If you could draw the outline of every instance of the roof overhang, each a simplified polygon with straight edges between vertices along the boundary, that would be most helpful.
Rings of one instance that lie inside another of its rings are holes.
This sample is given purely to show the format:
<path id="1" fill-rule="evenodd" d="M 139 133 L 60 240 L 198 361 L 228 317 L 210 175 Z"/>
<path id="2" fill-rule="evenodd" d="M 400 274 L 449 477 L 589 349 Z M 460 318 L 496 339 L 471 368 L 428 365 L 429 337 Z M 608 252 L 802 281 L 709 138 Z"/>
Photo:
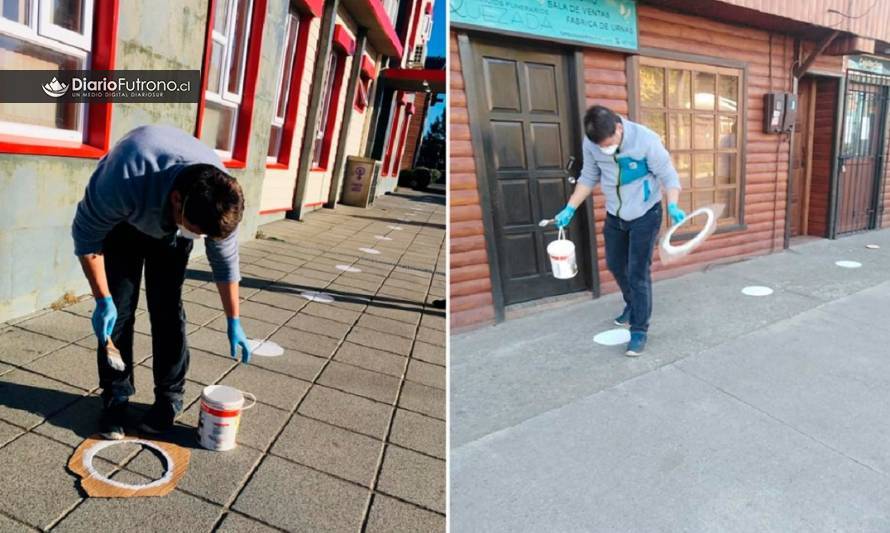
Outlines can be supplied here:
<path id="1" fill-rule="evenodd" d="M 380 0 L 341 0 L 344 6 L 359 25 L 367 29 L 368 40 L 377 51 L 391 57 L 401 57 L 404 50 L 403 44 L 399 38 Z"/>
<path id="2" fill-rule="evenodd" d="M 446 78 L 446 70 L 438 69 L 387 69 L 382 72 L 382 78 L 385 79 L 387 86 L 400 90 L 412 92 L 422 92 L 428 89 L 432 92 L 440 93 L 445 92 Z"/>

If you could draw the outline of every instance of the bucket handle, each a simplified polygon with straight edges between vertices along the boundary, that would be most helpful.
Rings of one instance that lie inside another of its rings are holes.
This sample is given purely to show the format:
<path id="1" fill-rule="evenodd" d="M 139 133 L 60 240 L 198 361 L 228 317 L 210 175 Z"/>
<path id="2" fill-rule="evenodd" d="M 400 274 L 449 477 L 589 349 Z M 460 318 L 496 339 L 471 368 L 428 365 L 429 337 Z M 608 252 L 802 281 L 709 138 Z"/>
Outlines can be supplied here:
<path id="1" fill-rule="evenodd" d="M 254 401 L 248 406 L 244 407 L 240 410 L 244 411 L 252 408 L 256 405 L 257 401 L 257 400 L 254 394 L 249 392 L 243 391 L 242 390 L 242 395 Z"/>
<path id="2" fill-rule="evenodd" d="M 565 240 L 565 231 L 564 227 L 560 227 L 558 231 L 558 240 Z"/>

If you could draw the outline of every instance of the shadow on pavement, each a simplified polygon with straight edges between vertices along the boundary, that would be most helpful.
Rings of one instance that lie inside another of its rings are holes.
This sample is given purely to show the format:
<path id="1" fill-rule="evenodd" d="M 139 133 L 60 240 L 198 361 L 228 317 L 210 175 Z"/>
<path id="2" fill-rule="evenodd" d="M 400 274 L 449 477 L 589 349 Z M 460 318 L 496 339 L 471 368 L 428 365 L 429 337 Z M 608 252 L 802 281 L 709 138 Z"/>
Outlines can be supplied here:
<path id="1" fill-rule="evenodd" d="M 386 195 L 388 196 L 404 198 L 413 201 L 418 201 L 431 204 L 436 204 L 444 206 L 446 202 L 446 197 L 442 194 L 435 194 L 413 195 L 397 192 L 393 192 Z"/>
<path id="2" fill-rule="evenodd" d="M 445 224 L 439 224 L 415 221 L 405 221 L 393 218 L 377 217 L 373 216 L 351 215 L 352 218 L 357 218 L 368 219 L 391 223 L 397 225 L 401 225 L 424 226 L 442 230 L 446 229 Z"/>
<path id="3" fill-rule="evenodd" d="M 429 315 L 444 317 L 446 313 L 425 308 L 424 302 L 417 302 L 384 296 L 371 296 L 353 293 L 327 288 L 287 283 L 242 276 L 239 286 L 272 292 L 298 295 L 305 291 L 322 292 L 334 296 L 337 301 L 362 304 L 377 307 L 416 312 Z M 213 281 L 212 276 L 209 272 L 191 269 L 187 269 L 186 278 L 198 281 Z"/>

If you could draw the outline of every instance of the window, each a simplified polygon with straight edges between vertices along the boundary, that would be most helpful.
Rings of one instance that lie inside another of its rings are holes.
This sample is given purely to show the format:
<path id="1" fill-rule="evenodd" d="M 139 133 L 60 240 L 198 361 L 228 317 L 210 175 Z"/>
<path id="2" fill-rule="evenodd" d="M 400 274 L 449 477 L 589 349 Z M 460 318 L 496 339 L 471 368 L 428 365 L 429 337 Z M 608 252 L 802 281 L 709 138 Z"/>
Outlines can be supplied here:
<path id="1" fill-rule="evenodd" d="M 367 55 L 363 55 L 362 58 L 359 83 L 357 84 L 354 104 L 354 108 L 359 112 L 364 112 L 369 103 L 370 86 L 376 76 L 376 69 Z"/>
<path id="2" fill-rule="evenodd" d="M 328 132 L 328 119 L 331 112 L 331 101 L 334 97 L 335 76 L 339 59 L 339 53 L 333 52 L 330 56 L 326 66 L 324 91 L 322 96 L 321 111 L 318 122 L 314 142 L 312 164 L 313 168 L 324 168 L 324 164 L 325 138 Z"/>
<path id="3" fill-rule="evenodd" d="M 744 104 L 740 99 L 742 74 L 741 70 L 674 61 L 640 58 L 639 75 L 639 122 L 658 133 L 671 155 L 683 189 L 680 195 L 679 206 L 687 212 L 713 203 L 724 203 L 725 208 L 719 223 L 724 226 L 739 223 L 741 120 L 745 119 Z M 704 223 L 704 217 L 697 217 L 703 220 L 693 220 L 693 228 Z"/>
<path id="4" fill-rule="evenodd" d="M 93 0 L 0 0 L 0 70 L 82 70 L 90 68 L 93 33 Z M 49 103 L 0 103 L 0 134 L 31 138 L 82 143 L 85 139 L 87 104 L 73 102 L 53 102 Z"/>
<path id="5" fill-rule="evenodd" d="M 211 33 L 208 69 L 205 93 L 205 105 L 200 138 L 226 156 L 231 156 L 235 142 L 235 133 L 240 105 L 242 100 L 247 59 L 247 48 L 251 24 L 252 0 L 215 0 L 213 7 L 213 25 Z"/>
<path id="6" fill-rule="evenodd" d="M 289 97 L 291 80 L 296 53 L 300 22 L 298 15 L 292 11 L 288 15 L 286 38 L 286 43 L 279 70 L 276 97 L 274 106 L 275 112 L 273 116 L 269 140 L 269 146 L 267 156 L 272 162 L 278 162 L 282 144 L 282 140 L 285 118 Z"/>

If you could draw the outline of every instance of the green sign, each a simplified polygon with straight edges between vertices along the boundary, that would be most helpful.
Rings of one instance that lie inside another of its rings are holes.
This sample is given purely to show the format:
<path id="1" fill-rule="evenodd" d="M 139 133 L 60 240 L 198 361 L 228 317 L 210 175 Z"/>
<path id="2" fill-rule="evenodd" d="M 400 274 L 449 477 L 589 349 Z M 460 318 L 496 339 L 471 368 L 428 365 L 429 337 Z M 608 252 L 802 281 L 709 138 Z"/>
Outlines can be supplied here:
<path id="1" fill-rule="evenodd" d="M 636 0 L 450 0 L 451 22 L 458 25 L 480 28 L 486 28 L 564 41 L 572 41 L 587 45 L 636 50 L 638 46 Z"/>
<path id="2" fill-rule="evenodd" d="M 879 74 L 890 75 L 890 61 L 882 60 L 882 59 L 865 56 L 853 56 L 848 58 L 848 69 L 860 70 L 873 72 Z"/>

